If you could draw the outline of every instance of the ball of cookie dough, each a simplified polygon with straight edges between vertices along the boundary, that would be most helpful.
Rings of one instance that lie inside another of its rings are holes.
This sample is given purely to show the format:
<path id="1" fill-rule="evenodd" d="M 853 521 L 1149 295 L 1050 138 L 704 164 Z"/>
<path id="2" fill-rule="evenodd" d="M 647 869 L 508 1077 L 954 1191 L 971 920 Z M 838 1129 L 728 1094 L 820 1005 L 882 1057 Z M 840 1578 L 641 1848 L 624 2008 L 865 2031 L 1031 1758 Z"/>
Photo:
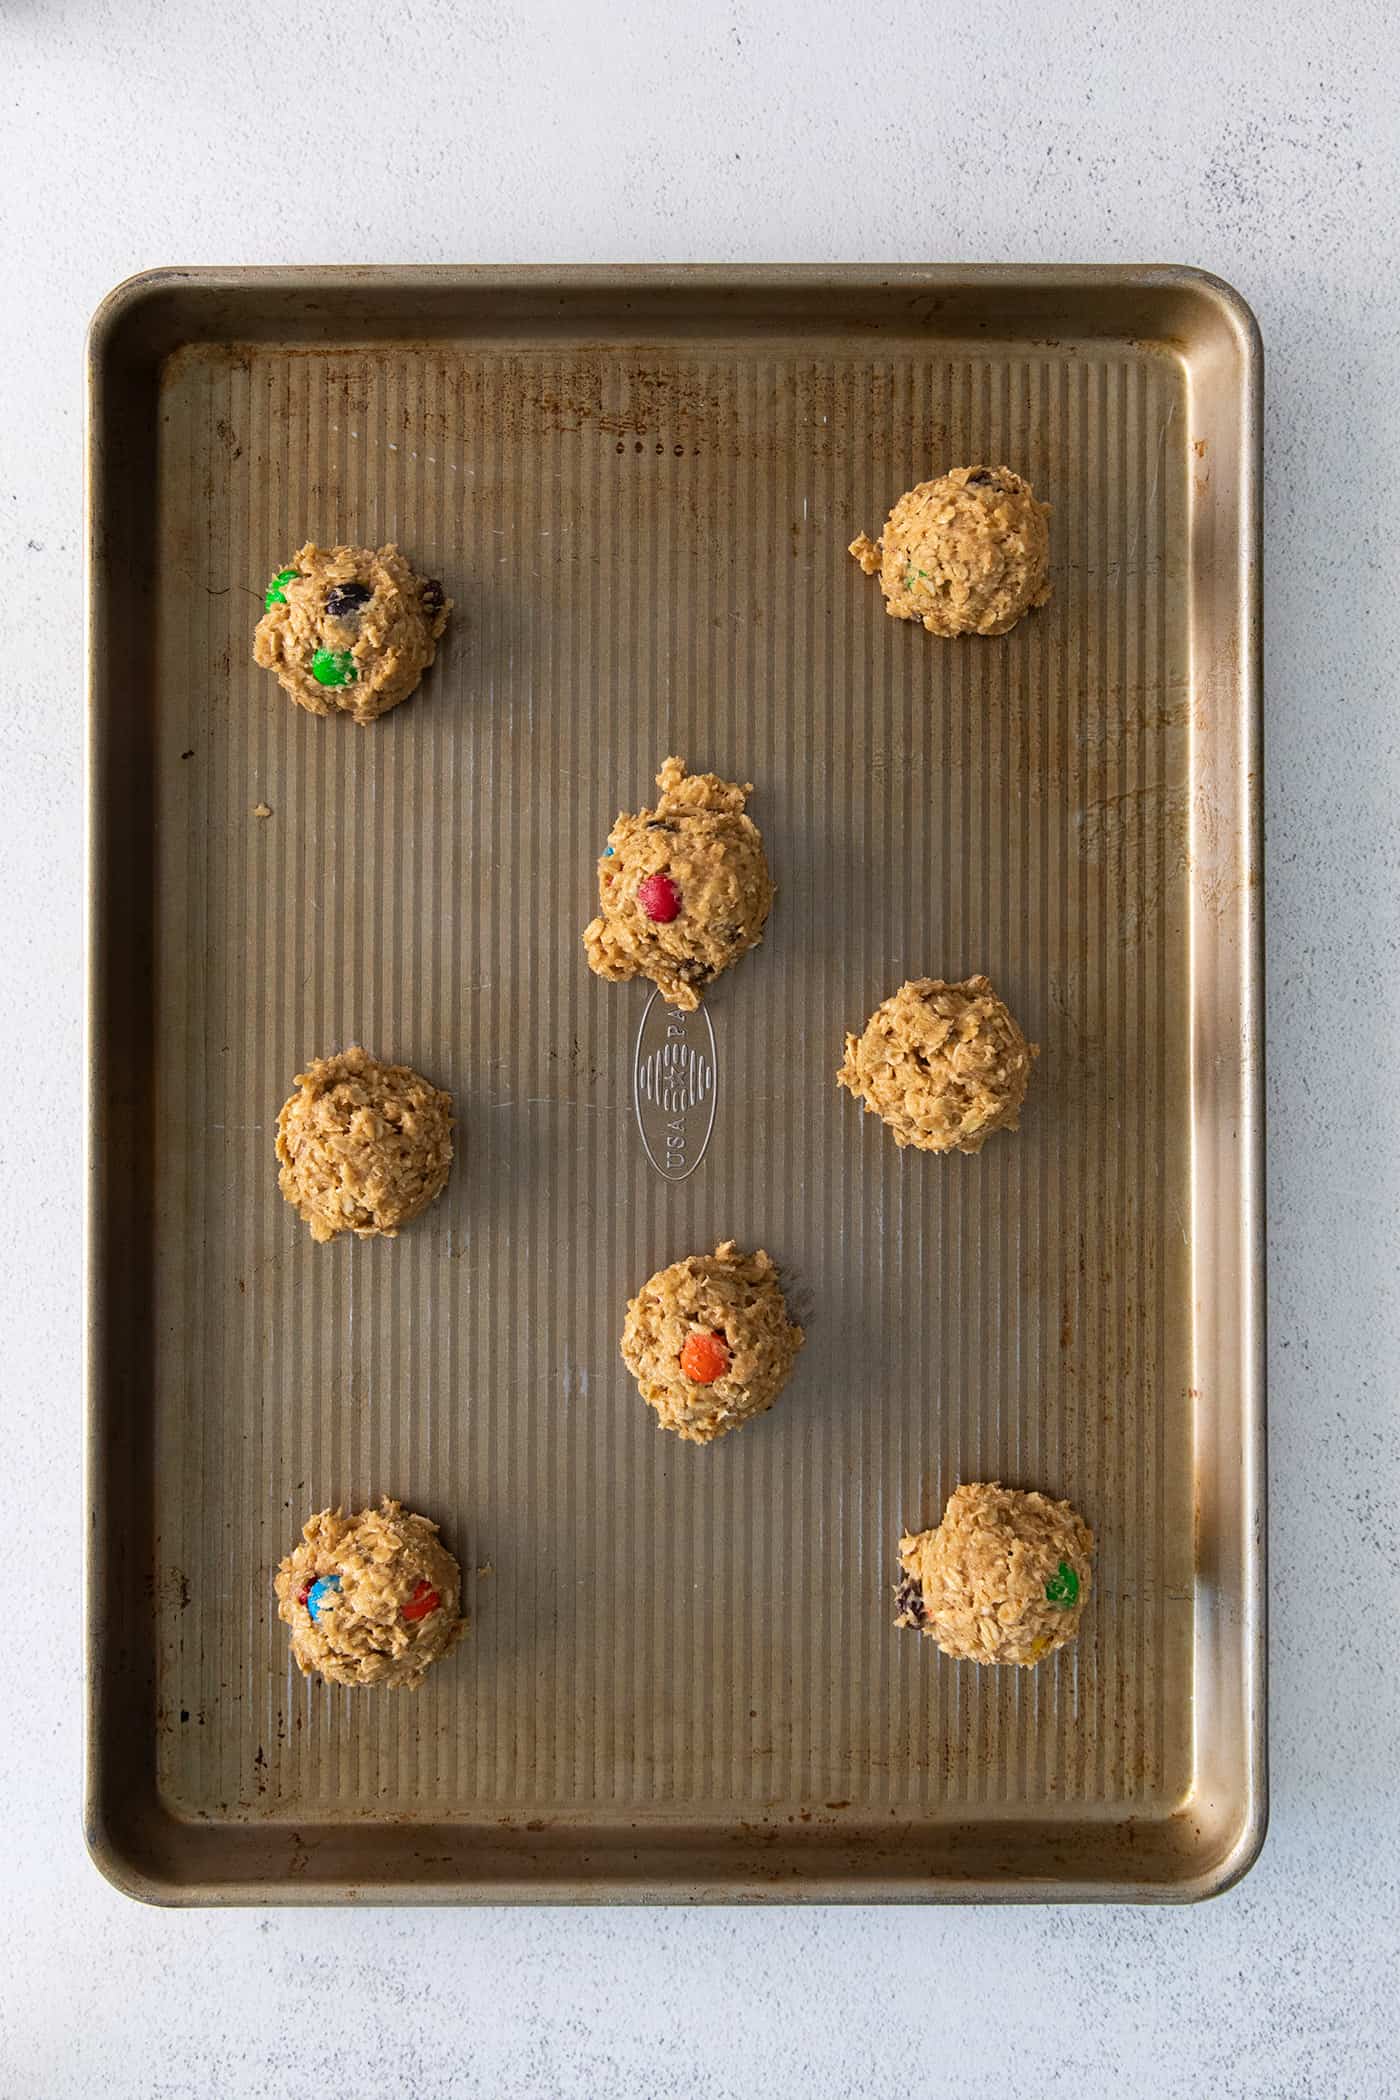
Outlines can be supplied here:
<path id="1" fill-rule="evenodd" d="M 689 775 L 684 760 L 671 756 L 657 777 L 661 795 L 655 808 L 618 816 L 598 868 L 601 914 L 586 927 L 584 938 L 589 965 L 597 975 L 615 982 L 642 976 L 654 982 L 669 1005 L 690 1011 L 699 1005 L 701 989 L 760 941 L 771 907 L 773 889 L 760 833 L 744 808 L 753 786 L 727 782 L 712 774 Z"/>
<path id="2" fill-rule="evenodd" d="M 976 466 L 956 469 L 905 493 L 892 508 L 879 542 L 860 534 L 849 549 L 867 575 L 879 575 L 889 615 L 921 623 L 928 632 L 949 638 L 971 633 L 987 636 L 1004 634 L 1029 610 L 1049 598 L 1047 505 L 1036 501 L 1029 483 L 1006 467 Z"/>
<path id="3" fill-rule="evenodd" d="M 787 1381 L 804 1338 L 803 1330 L 791 1321 L 773 1263 L 765 1251 L 743 1255 L 732 1241 L 720 1244 L 712 1255 L 691 1256 L 654 1274 L 628 1306 L 621 1345 L 622 1354 L 646 1402 L 656 1410 L 660 1425 L 690 1442 L 709 1443 L 769 1408 Z"/>
<path id="4" fill-rule="evenodd" d="M 987 1482 L 960 1486 L 952 1493 L 939 1527 L 900 1539 L 900 1561 L 905 1577 L 897 1587 L 898 1625 L 920 1629 L 952 1658 L 1032 1666 L 1076 1636 L 1091 1585 L 1092 1533 L 1069 1503 Z"/>
<path id="5" fill-rule="evenodd" d="M 291 1651 L 303 1675 L 318 1673 L 331 1683 L 416 1688 L 428 1668 L 451 1648 L 463 1631 L 460 1566 L 440 1542 L 436 1524 L 386 1497 L 378 1509 L 366 1508 L 347 1518 L 340 1510 L 324 1510 L 306 1521 L 301 1542 L 281 1563 L 274 1581 L 280 1618 L 291 1627 Z"/>
<path id="6" fill-rule="evenodd" d="M 280 1110 L 276 1143 L 281 1193 L 296 1209 L 317 1242 L 328 1242 L 347 1230 L 361 1238 L 393 1235 L 441 1194 L 453 1160 L 453 1096 L 433 1086 L 409 1066 L 385 1064 L 356 1045 L 343 1052 L 312 1061 L 296 1079 L 297 1089 Z"/>
<path id="7" fill-rule="evenodd" d="M 344 712 L 362 726 L 372 722 L 409 697 L 432 662 L 452 606 L 438 580 L 420 578 L 392 543 L 377 550 L 340 545 L 327 550 L 308 542 L 268 586 L 264 614 L 254 634 L 254 658 L 260 666 L 273 670 L 283 688 L 299 706 L 320 717 Z"/>
<path id="8" fill-rule="evenodd" d="M 986 977 L 978 975 L 956 984 L 927 978 L 907 982 L 875 1010 L 860 1035 L 848 1034 L 838 1082 L 887 1123 L 898 1144 L 927 1151 L 976 1153 L 995 1129 L 1015 1129 L 1038 1047 L 1029 1043 Z"/>

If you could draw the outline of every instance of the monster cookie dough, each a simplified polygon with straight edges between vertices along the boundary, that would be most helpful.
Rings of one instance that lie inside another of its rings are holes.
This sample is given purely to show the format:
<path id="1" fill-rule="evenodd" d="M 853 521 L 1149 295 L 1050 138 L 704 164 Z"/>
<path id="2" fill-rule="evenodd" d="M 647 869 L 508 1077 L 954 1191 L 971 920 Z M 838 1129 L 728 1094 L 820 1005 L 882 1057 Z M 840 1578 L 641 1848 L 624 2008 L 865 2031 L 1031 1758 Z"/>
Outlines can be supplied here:
<path id="1" fill-rule="evenodd" d="M 296 1078 L 297 1090 L 280 1109 L 276 1145 L 281 1193 L 309 1226 L 314 1240 L 324 1243 L 349 1230 L 361 1238 L 393 1235 L 441 1194 L 453 1159 L 453 1101 L 408 1066 L 384 1064 L 356 1045 L 345 1051 L 313 1062 Z"/>
<path id="2" fill-rule="evenodd" d="M 951 1496 L 939 1527 L 900 1539 L 900 1560 L 905 1579 L 897 1586 L 898 1626 L 918 1628 L 952 1658 L 1031 1666 L 1076 1636 L 1091 1584 L 1092 1533 L 1068 1503 L 990 1483 L 959 1486 Z"/>
<path id="3" fill-rule="evenodd" d="M 584 938 L 589 965 L 598 976 L 615 981 L 647 976 L 673 1008 L 696 1009 L 701 989 L 761 939 L 774 894 L 760 833 L 744 809 L 752 784 L 738 785 L 709 774 L 688 775 L 684 761 L 671 756 L 657 777 L 661 793 L 656 808 L 618 816 L 598 868 L 601 914 L 586 927 Z"/>
<path id="4" fill-rule="evenodd" d="M 1028 482 L 1007 468 L 978 466 L 956 469 L 905 493 L 892 509 L 879 542 L 861 533 L 849 549 L 868 576 L 878 573 L 890 616 L 921 623 L 928 632 L 945 637 L 1004 634 L 1031 608 L 1042 605 L 1049 596 L 1047 505 L 1037 501 Z"/>
<path id="5" fill-rule="evenodd" d="M 291 1627 L 292 1654 L 304 1676 L 318 1673 L 331 1683 L 415 1688 L 429 1667 L 450 1649 L 463 1631 L 460 1566 L 441 1544 L 435 1524 L 386 1497 L 378 1510 L 367 1508 L 350 1517 L 328 1509 L 312 1516 L 304 1526 L 302 1541 L 279 1566 L 274 1585 L 281 1619 Z"/>
<path id="6" fill-rule="evenodd" d="M 343 712 L 362 725 L 371 723 L 410 696 L 433 659 L 452 605 L 437 580 L 419 578 L 393 544 L 375 550 L 340 545 L 328 550 L 309 542 L 270 583 L 253 642 L 256 663 L 274 671 L 282 687 L 299 706 L 320 717 Z"/>
<path id="7" fill-rule="evenodd" d="M 804 1339 L 803 1330 L 790 1320 L 773 1262 L 765 1251 L 742 1255 L 731 1240 L 718 1246 L 713 1255 L 692 1256 L 654 1274 L 629 1304 L 621 1344 L 622 1355 L 646 1402 L 656 1410 L 660 1425 L 697 1444 L 712 1441 L 770 1407 L 787 1380 Z"/>
<path id="8" fill-rule="evenodd" d="M 875 1010 L 860 1036 L 849 1034 L 838 1082 L 888 1124 L 898 1144 L 936 1152 L 977 1152 L 994 1129 L 1015 1129 L 1038 1046 L 1031 1045 L 984 975 L 957 984 L 930 979 L 910 980 Z"/>

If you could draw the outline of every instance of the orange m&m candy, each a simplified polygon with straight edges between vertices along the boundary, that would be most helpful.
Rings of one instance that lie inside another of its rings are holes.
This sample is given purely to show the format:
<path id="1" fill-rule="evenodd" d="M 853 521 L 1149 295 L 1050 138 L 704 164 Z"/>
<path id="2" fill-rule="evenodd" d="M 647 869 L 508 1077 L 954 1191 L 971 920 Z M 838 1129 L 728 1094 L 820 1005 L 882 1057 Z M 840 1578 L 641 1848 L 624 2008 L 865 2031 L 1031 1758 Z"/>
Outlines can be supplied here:
<path id="1" fill-rule="evenodd" d="M 721 1377 L 730 1366 L 730 1354 L 723 1336 L 716 1332 L 696 1331 L 687 1338 L 680 1355 L 680 1366 L 683 1373 L 691 1382 L 703 1385 L 711 1384 Z"/>

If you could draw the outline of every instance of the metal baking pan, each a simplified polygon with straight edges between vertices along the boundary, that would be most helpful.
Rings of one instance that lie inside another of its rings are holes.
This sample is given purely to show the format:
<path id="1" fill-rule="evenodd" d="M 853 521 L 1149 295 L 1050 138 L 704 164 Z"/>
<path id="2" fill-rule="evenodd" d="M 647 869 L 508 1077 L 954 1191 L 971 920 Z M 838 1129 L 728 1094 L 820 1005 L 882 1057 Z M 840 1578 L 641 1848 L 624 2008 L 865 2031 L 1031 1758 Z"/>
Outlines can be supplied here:
<path id="1" fill-rule="evenodd" d="M 1219 1890 L 1252 1862 L 1265 1821 L 1259 811 L 1259 337 L 1237 295 L 1191 269 L 889 268 L 155 272 L 114 292 L 91 333 L 92 1026 L 89 1843 L 114 1883 L 155 1901 L 1183 1899 Z M 639 1041 L 647 989 L 594 980 L 580 946 L 601 842 L 669 753 L 751 782 L 779 888 L 769 934 L 687 1025 L 681 1147 L 654 1131 L 657 1040 Z M 1041 1487 L 1081 1508 L 1099 1538 L 1096 1594 L 1077 1647 L 1033 1673 L 957 1667 L 891 1623 L 897 1537 L 977 1477 Z M 471 1635 L 417 1695 L 350 1695 L 295 1677 L 269 1576 L 309 1511 L 385 1490 L 436 1517 L 466 1568 Z M 276 1192 L 273 1119 L 305 1057 L 356 1038 L 454 1091 L 464 1139 L 447 1195 L 398 1241 L 316 1248 Z M 398 542 L 451 590 L 459 612 L 421 693 L 370 731 L 296 712 L 249 652 L 265 579 L 307 538 Z M 732 1235 L 781 1261 L 810 1340 L 773 1413 L 707 1451 L 660 1434 L 617 1356 L 625 1299 L 654 1266 Z M 1020 1130 L 971 1159 L 904 1156 L 834 1088 L 843 1035 L 907 975 L 984 970 L 1043 1049 Z M 1053 503 L 1053 599 L 1002 641 L 943 644 L 891 619 L 845 549 L 907 486 L 949 463 L 1010 461 Z"/>

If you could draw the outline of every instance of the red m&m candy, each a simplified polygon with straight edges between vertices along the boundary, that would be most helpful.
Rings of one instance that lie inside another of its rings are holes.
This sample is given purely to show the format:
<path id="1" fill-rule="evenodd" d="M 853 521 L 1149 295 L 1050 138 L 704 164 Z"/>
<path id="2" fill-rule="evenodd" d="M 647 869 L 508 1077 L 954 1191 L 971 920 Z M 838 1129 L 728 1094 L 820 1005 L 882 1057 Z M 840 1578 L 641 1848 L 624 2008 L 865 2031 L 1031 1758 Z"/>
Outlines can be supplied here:
<path id="1" fill-rule="evenodd" d="M 658 923 L 669 923 L 678 916 L 681 908 L 681 894 L 673 880 L 666 873 L 657 872 L 646 877 L 637 888 L 637 900 L 647 918 Z"/>
<path id="2" fill-rule="evenodd" d="M 406 1621 L 414 1622 L 424 1619 L 439 1607 L 441 1601 L 439 1593 L 425 1580 L 420 1580 L 416 1586 L 411 1598 L 402 1608 L 402 1615 Z"/>

